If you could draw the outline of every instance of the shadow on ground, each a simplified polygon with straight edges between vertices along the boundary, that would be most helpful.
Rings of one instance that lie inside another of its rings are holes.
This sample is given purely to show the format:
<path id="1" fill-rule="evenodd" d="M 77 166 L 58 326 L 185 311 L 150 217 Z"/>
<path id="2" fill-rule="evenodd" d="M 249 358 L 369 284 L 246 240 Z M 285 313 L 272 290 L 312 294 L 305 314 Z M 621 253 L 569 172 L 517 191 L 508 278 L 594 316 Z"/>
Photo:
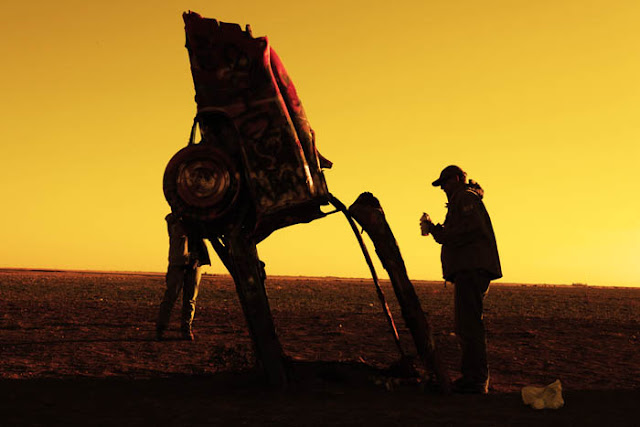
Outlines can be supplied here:
<path id="1" fill-rule="evenodd" d="M 36 425 L 152 425 L 175 426 L 198 425 L 270 425 L 279 426 L 374 425 L 469 425 L 482 426 L 505 425 L 635 425 L 640 414 L 637 404 L 640 400 L 640 390 L 570 391 L 565 393 L 565 408 L 537 411 L 523 405 L 518 393 L 479 396 L 443 395 L 424 390 L 419 384 L 397 379 L 389 385 L 382 381 L 387 372 L 360 363 L 308 363 L 296 362 L 293 367 L 297 380 L 288 391 L 275 391 L 267 387 L 255 371 L 226 372 L 200 376 L 184 375 L 150 379 L 104 378 L 88 378 L 0 380 L 0 414 L 5 426 Z"/>

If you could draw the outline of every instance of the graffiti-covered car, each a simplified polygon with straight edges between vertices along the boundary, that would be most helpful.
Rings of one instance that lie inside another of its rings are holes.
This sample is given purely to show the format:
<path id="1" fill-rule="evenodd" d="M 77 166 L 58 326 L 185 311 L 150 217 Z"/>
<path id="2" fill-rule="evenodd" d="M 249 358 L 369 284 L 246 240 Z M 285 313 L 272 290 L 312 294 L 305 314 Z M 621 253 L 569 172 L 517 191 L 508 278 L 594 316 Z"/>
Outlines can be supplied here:
<path id="1" fill-rule="evenodd" d="M 323 216 L 319 207 L 328 203 L 329 195 L 322 169 L 332 165 L 317 152 L 313 133 L 294 85 L 283 64 L 266 37 L 253 38 L 249 25 L 243 30 L 240 26 L 202 17 L 195 12 L 184 13 L 186 40 L 196 95 L 197 113 L 188 146 L 174 156 L 167 166 L 164 179 L 164 193 L 173 211 L 195 220 L 209 222 L 213 228 L 228 214 L 238 214 L 238 210 L 251 217 L 257 239 L 261 240 L 275 230 L 295 223 L 306 222 Z M 200 127 L 201 141 L 196 143 L 196 127 Z"/>

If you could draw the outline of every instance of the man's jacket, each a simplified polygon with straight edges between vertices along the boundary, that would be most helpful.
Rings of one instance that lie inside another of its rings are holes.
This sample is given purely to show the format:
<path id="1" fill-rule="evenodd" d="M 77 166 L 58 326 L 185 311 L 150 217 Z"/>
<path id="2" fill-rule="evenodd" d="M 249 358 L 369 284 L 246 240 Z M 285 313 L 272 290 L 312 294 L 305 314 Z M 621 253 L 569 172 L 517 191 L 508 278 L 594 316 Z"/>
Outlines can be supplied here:
<path id="1" fill-rule="evenodd" d="M 203 239 L 195 234 L 181 219 L 177 218 L 172 214 L 166 215 L 167 227 L 170 241 L 169 248 L 169 264 L 177 266 L 190 266 L 203 265 L 210 265 L 210 260 L 207 248 Z"/>
<path id="2" fill-rule="evenodd" d="M 444 280 L 453 281 L 456 273 L 466 270 L 483 270 L 488 274 L 491 280 L 503 277 L 494 233 L 489 215 L 482 201 L 482 196 L 469 187 L 462 187 L 452 194 L 448 203 L 448 210 L 444 224 L 435 226 L 432 231 L 435 240 L 442 245 L 441 256 Z"/>

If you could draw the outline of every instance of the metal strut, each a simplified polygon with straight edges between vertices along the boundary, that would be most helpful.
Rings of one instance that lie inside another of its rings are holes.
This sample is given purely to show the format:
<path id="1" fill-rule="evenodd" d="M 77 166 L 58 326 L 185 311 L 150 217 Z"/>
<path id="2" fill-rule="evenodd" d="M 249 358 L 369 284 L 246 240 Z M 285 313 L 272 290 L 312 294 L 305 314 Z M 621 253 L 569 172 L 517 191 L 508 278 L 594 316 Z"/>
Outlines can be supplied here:
<path id="1" fill-rule="evenodd" d="M 334 196 L 331 193 L 329 201 L 336 209 L 344 214 L 352 229 L 355 235 L 371 273 L 375 285 L 378 298 L 381 304 L 387 321 L 392 330 L 394 341 L 403 360 L 406 358 L 405 354 L 401 345 L 398 332 L 383 291 L 379 283 L 378 277 L 370 256 L 360 233 L 351 215 L 348 211 L 345 205 Z"/>

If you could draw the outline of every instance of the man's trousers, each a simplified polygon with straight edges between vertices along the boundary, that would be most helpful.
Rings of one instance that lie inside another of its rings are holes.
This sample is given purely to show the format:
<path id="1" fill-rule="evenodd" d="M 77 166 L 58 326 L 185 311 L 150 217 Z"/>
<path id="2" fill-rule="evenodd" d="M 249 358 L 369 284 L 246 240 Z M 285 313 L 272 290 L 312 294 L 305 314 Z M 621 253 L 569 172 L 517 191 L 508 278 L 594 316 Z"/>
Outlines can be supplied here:
<path id="1" fill-rule="evenodd" d="M 487 361 L 486 334 L 483 319 L 483 300 L 488 291 L 490 280 L 487 274 L 481 270 L 468 270 L 457 273 L 454 278 L 455 294 L 454 300 L 456 333 L 459 338 L 462 352 L 461 371 L 463 378 L 478 384 L 485 383 L 489 377 L 489 373 Z"/>
<path id="2" fill-rule="evenodd" d="M 182 300 L 181 321 L 181 331 L 190 331 L 196 308 L 196 303 L 201 277 L 201 267 L 181 266 L 177 266 L 169 265 L 166 275 L 166 290 L 160 306 L 157 323 L 157 329 L 164 330 L 168 326 L 172 309 L 182 290 L 183 297 Z"/>

